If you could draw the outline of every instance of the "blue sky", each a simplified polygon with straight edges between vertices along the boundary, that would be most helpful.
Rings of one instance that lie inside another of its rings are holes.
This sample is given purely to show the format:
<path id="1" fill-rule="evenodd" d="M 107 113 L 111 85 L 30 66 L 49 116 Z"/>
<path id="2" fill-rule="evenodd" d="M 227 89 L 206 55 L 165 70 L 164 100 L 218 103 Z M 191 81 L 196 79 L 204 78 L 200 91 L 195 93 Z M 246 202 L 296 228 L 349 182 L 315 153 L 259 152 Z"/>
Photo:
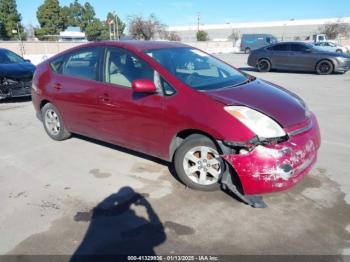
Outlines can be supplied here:
<path id="1" fill-rule="evenodd" d="M 343 17 L 350 16 L 350 0 L 244 0 L 184 0 L 88 0 L 95 8 L 96 13 L 99 18 L 104 19 L 108 11 L 115 11 L 124 21 L 131 15 L 139 14 L 147 16 L 153 12 L 163 23 L 170 25 L 188 25 L 196 23 L 196 17 L 199 11 L 203 23 L 207 24 L 233 22 L 264 21 L 291 19 L 326 18 L 335 17 Z M 36 13 L 38 6 L 42 4 L 44 0 L 17 0 L 17 6 L 22 15 L 23 23 L 37 25 Z M 74 0 L 60 0 L 61 5 L 68 4 Z M 87 0 L 79 0 L 84 4 Z"/>

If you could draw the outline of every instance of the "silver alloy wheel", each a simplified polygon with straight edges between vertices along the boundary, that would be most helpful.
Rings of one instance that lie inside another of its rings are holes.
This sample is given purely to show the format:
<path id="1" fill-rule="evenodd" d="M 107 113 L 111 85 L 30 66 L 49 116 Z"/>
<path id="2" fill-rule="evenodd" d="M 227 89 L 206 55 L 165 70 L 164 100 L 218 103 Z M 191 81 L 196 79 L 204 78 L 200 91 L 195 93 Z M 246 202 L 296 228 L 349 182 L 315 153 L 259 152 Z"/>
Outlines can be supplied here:
<path id="1" fill-rule="evenodd" d="M 59 134 L 61 127 L 60 121 L 58 116 L 56 112 L 54 110 L 50 109 L 48 109 L 45 114 L 45 125 L 48 131 L 51 135 L 56 136 Z"/>
<path id="2" fill-rule="evenodd" d="M 205 146 L 199 146 L 194 148 L 193 148 L 186 153 L 184 157 L 183 164 L 184 170 L 186 174 L 194 183 L 202 185 L 210 185 L 218 182 L 221 172 L 222 172 L 221 167 L 221 160 L 219 155 L 217 151 L 209 147 Z"/>

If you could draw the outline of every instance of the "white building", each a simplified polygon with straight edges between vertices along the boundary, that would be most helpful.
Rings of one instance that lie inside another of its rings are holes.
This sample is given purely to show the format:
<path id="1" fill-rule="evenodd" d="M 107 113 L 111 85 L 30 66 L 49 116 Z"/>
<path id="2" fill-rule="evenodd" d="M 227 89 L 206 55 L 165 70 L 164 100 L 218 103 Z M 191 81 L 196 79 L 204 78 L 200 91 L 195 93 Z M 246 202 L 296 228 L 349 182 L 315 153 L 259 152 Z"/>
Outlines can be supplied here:
<path id="1" fill-rule="evenodd" d="M 233 31 L 240 35 L 247 33 L 267 33 L 275 35 L 279 40 L 291 40 L 300 39 L 304 40 L 309 35 L 319 32 L 320 27 L 327 23 L 338 22 L 346 23 L 350 24 L 350 17 L 346 17 L 342 18 L 312 19 L 302 20 L 295 20 L 293 19 L 281 21 L 260 22 L 238 23 L 214 24 L 208 24 L 200 25 L 200 30 L 205 30 L 208 34 L 210 39 L 214 41 L 226 41 Z M 192 42 L 196 41 L 197 24 L 192 26 L 173 26 L 169 27 L 169 31 L 174 31 L 178 33 L 184 42 Z"/>
<path id="2" fill-rule="evenodd" d="M 64 31 L 59 33 L 59 42 L 85 42 L 87 41 L 86 36 L 84 32 L 81 32 L 80 27 L 69 27 Z"/>

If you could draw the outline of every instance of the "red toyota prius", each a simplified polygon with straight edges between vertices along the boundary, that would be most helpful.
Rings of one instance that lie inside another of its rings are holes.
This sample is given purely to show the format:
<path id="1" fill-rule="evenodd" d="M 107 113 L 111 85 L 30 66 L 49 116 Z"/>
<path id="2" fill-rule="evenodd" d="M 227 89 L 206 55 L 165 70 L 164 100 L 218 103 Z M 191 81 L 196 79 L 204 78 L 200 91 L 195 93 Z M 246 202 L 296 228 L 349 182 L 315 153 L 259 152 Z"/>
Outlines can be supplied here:
<path id="1" fill-rule="evenodd" d="M 284 190 L 299 182 L 315 163 L 320 145 L 320 136 L 318 124 L 314 114 L 307 107 L 301 98 L 284 88 L 249 75 L 202 51 L 180 43 L 161 41 L 127 41 L 90 43 L 68 50 L 53 57 L 38 66 L 34 75 L 32 93 L 33 103 L 48 135 L 55 140 L 65 140 L 75 133 L 101 140 L 163 159 L 173 163 L 179 179 L 190 188 L 208 191 L 218 188 L 224 174 L 228 174 L 241 193 L 247 195 L 260 194 Z"/>

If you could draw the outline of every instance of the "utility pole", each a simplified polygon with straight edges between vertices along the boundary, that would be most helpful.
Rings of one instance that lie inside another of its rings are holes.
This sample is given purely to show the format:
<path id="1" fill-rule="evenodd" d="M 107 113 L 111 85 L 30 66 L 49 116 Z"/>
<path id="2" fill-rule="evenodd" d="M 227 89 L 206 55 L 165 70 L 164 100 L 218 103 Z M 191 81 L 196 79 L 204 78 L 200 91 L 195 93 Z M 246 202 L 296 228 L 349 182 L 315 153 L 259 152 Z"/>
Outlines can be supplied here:
<path id="1" fill-rule="evenodd" d="M 116 26 L 116 35 L 114 30 L 114 36 L 116 36 L 116 40 L 120 40 L 119 32 L 119 28 L 118 17 L 115 11 L 113 11 L 113 13 L 115 21 L 115 25 L 114 29 Z"/>
<path id="2" fill-rule="evenodd" d="M 19 27 L 18 23 L 16 23 L 17 29 L 18 39 L 20 42 L 20 46 L 22 58 L 24 55 L 24 51 L 23 42 L 20 34 Z"/>
<path id="3" fill-rule="evenodd" d="M 111 24 L 109 20 L 106 21 L 108 21 L 109 31 L 109 37 L 111 41 L 112 39 L 112 35 L 111 30 L 112 32 L 111 28 Z"/>
<path id="4" fill-rule="evenodd" d="M 197 18 L 197 33 L 199 31 L 200 23 L 200 14 L 198 11 Z"/>

